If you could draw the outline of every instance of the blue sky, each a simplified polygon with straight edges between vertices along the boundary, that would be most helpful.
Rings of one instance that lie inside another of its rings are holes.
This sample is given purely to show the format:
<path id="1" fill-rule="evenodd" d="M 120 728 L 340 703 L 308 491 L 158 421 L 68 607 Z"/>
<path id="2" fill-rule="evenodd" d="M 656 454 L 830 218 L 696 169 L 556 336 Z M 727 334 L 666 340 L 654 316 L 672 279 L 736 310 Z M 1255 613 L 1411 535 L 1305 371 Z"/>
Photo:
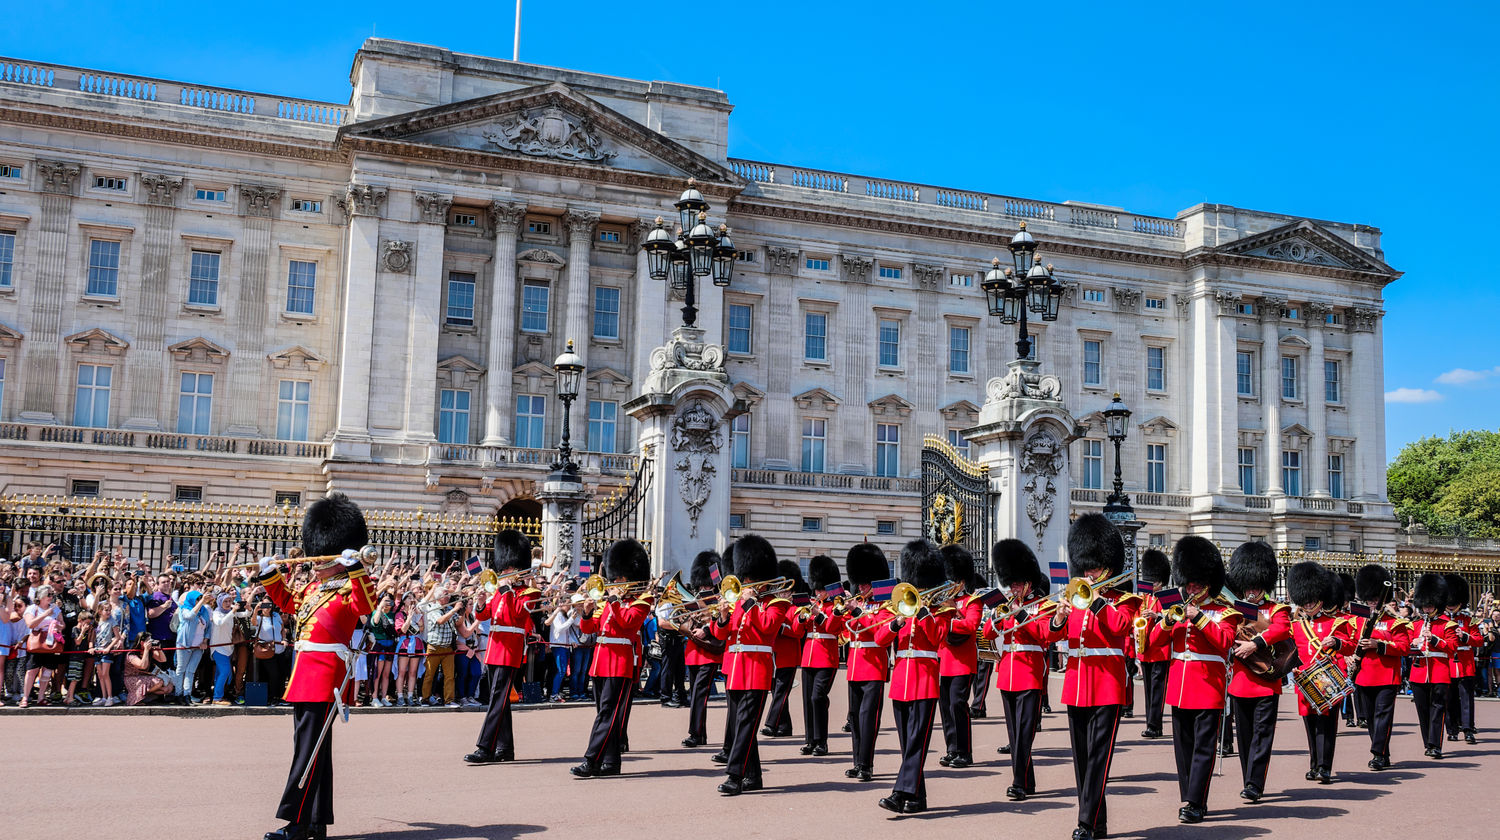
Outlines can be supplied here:
<path id="1" fill-rule="evenodd" d="M 1387 261 L 1407 275 L 1386 290 L 1386 396 L 1389 450 L 1423 436 L 1500 425 L 1500 354 L 1492 325 L 1500 300 L 1491 248 L 1500 219 L 1496 150 L 1500 143 L 1500 63 L 1490 39 L 1500 15 L 1493 4 L 1359 2 L 1265 3 L 1017 3 L 779 2 L 672 4 L 530 0 L 523 9 L 522 60 L 622 76 L 721 87 L 737 107 L 731 122 L 730 155 L 1055 201 L 1077 199 L 1167 217 L 1202 200 L 1381 227 Z M 316 99 L 347 101 L 349 63 L 362 40 L 372 34 L 504 58 L 511 54 L 514 6 L 506 0 L 457 6 L 376 0 L 353 4 L 259 2 L 248 15 L 236 4 L 56 1 L 11 4 L 0 46 L 6 56 Z M 713 28 L 709 36 L 652 38 L 642 28 L 664 31 L 686 17 Z"/>

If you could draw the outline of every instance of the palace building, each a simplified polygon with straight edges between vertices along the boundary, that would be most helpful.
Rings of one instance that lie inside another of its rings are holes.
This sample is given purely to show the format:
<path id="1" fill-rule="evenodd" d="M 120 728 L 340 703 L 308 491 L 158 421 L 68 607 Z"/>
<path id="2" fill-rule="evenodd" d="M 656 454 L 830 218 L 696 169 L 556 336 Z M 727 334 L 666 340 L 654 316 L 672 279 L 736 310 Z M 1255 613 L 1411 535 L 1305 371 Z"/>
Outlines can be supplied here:
<path id="1" fill-rule="evenodd" d="M 1384 262 L 1378 228 L 1204 203 L 1165 219 L 1079 201 L 1056 203 L 729 158 L 730 100 L 723 91 L 594 75 L 373 38 L 354 55 L 348 103 L 325 103 L 0 58 L 0 459 L 5 495 L 103 496 L 262 506 L 299 503 L 333 487 L 374 508 L 529 515 L 562 429 L 552 363 L 571 339 L 587 370 L 569 421 L 587 485 L 602 497 L 629 483 L 636 470 L 634 421 L 623 413 L 681 315 L 667 284 L 649 278 L 640 242 L 693 178 L 739 250 L 730 287 L 700 287 L 698 324 L 722 346 L 741 409 L 726 431 L 732 532 L 750 528 L 789 548 L 838 554 L 865 536 L 892 549 L 920 532 L 919 463 L 924 434 L 943 436 L 962 452 L 992 379 L 1015 354 L 1015 330 L 989 317 L 980 280 L 1024 220 L 1067 290 L 1057 321 L 1033 325 L 1041 369 L 1060 378 L 1065 403 L 1083 426 L 1070 454 L 1073 510 L 1099 509 L 1113 481 L 1114 455 L 1100 413 L 1116 391 L 1133 411 L 1120 465 L 1149 543 L 1198 532 L 1227 544 L 1262 536 L 1280 548 L 1391 553 L 1399 535 L 1385 493 L 1382 289 L 1401 275 Z"/>

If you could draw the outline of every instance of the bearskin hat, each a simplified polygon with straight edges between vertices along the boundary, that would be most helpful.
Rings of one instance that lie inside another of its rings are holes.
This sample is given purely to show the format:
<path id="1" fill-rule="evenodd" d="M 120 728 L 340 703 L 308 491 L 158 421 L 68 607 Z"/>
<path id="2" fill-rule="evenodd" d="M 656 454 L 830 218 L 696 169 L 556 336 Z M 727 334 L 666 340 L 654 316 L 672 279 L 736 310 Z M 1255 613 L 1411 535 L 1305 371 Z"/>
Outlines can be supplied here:
<path id="1" fill-rule="evenodd" d="M 1143 552 L 1139 561 L 1138 575 L 1140 579 L 1160 586 L 1168 584 L 1171 578 L 1171 562 L 1165 553 L 1158 549 L 1151 548 Z"/>
<path id="2" fill-rule="evenodd" d="M 1025 582 L 1030 583 L 1034 592 L 1044 593 L 1050 589 L 1050 580 L 1032 551 L 1026 543 L 1018 539 L 1008 538 L 999 541 L 992 547 L 991 562 L 997 581 L 1000 585 L 1008 587 Z"/>
<path id="3" fill-rule="evenodd" d="M 614 542 L 606 550 L 601 561 L 601 573 L 606 581 L 645 581 L 650 578 L 651 560 L 649 553 L 642 544 L 634 539 L 625 539 Z"/>
<path id="4" fill-rule="evenodd" d="M 722 576 L 723 572 L 722 559 L 718 553 L 712 550 L 698 552 L 693 561 L 689 577 L 689 585 L 694 593 L 712 589 L 716 586 L 713 579 L 713 570 L 717 568 Z"/>
<path id="5" fill-rule="evenodd" d="M 1124 542 L 1117 528 L 1101 514 L 1089 513 L 1081 516 L 1071 524 L 1068 536 L 1068 548 L 1070 572 L 1074 577 L 1082 576 L 1089 572 L 1102 569 L 1107 572 L 1107 577 L 1117 576 L 1124 571 L 1125 553 Z"/>
<path id="6" fill-rule="evenodd" d="M 940 555 L 943 560 L 946 578 L 952 582 L 963 584 L 967 592 L 970 588 L 975 569 L 973 556 L 966 548 L 957 544 L 944 545 L 940 550 Z"/>
<path id="7" fill-rule="evenodd" d="M 369 542 L 366 521 L 359 507 L 344 494 L 335 491 L 312 503 L 305 512 L 302 525 L 301 536 L 303 552 L 310 557 L 336 555 L 347 549 L 359 550 Z"/>
<path id="8" fill-rule="evenodd" d="M 814 590 L 824 589 L 839 582 L 841 578 L 839 569 L 835 561 L 829 556 L 820 554 L 814 556 L 810 559 L 807 575 L 809 585 Z"/>
<path id="9" fill-rule="evenodd" d="M 1172 562 L 1172 576 L 1178 585 L 1197 584 L 1204 586 L 1209 596 L 1217 596 L 1224 585 L 1226 572 L 1221 554 L 1214 544 L 1201 536 L 1189 535 L 1180 539 L 1174 548 Z"/>
<path id="10" fill-rule="evenodd" d="M 1251 590 L 1269 594 L 1275 587 L 1279 570 L 1275 549 L 1263 541 L 1256 540 L 1244 543 L 1235 549 L 1230 559 L 1228 571 L 1228 579 L 1233 589 L 1242 595 Z"/>
<path id="11" fill-rule="evenodd" d="M 947 580 L 942 557 L 938 549 L 931 541 L 919 538 L 908 542 L 903 548 L 899 559 L 900 579 L 922 590 L 933 588 L 942 584 Z"/>
<path id="12" fill-rule="evenodd" d="M 1345 605 L 1355 598 L 1355 580 L 1353 576 L 1347 573 L 1340 572 L 1335 574 L 1335 578 L 1337 589 L 1334 603 L 1341 605 Z"/>
<path id="13" fill-rule="evenodd" d="M 775 550 L 767 540 L 757 534 L 747 534 L 734 543 L 733 550 L 734 574 L 743 582 L 756 582 L 770 580 L 778 575 L 777 560 Z"/>
<path id="14" fill-rule="evenodd" d="M 1435 609 L 1441 611 L 1448 605 L 1450 597 L 1446 580 L 1443 575 L 1435 573 L 1425 573 L 1417 581 L 1412 592 L 1411 601 L 1419 609 Z"/>
<path id="15" fill-rule="evenodd" d="M 1359 569 L 1355 577 L 1354 593 L 1356 598 L 1362 602 L 1373 603 L 1383 600 L 1387 600 L 1387 584 L 1393 583 L 1393 577 L 1387 569 L 1378 564 L 1371 563 L 1363 566 Z"/>
<path id="16" fill-rule="evenodd" d="M 491 564 L 494 571 L 501 574 L 511 571 L 529 569 L 531 565 L 531 544 L 529 538 L 516 529 L 504 529 L 496 534 L 494 541 L 494 552 Z"/>
<path id="17" fill-rule="evenodd" d="M 1327 607 L 1333 606 L 1332 600 L 1335 595 L 1332 575 L 1317 562 L 1299 562 L 1288 569 L 1286 583 L 1288 597 L 1294 605 L 1303 606 L 1320 603 Z"/>
<path id="18" fill-rule="evenodd" d="M 795 560 L 783 559 L 777 563 L 778 576 L 787 578 L 793 581 L 792 593 L 799 594 L 811 594 L 811 589 L 803 574 L 799 563 Z"/>
<path id="19" fill-rule="evenodd" d="M 1470 600 L 1470 586 L 1462 576 L 1455 574 L 1444 574 L 1445 583 L 1448 589 L 1448 607 L 1453 608 L 1461 608 L 1467 606 Z"/>
<path id="20" fill-rule="evenodd" d="M 846 556 L 845 569 L 851 583 L 855 586 L 889 578 L 891 574 L 890 566 L 882 549 L 873 543 L 865 542 L 851 546 Z"/>

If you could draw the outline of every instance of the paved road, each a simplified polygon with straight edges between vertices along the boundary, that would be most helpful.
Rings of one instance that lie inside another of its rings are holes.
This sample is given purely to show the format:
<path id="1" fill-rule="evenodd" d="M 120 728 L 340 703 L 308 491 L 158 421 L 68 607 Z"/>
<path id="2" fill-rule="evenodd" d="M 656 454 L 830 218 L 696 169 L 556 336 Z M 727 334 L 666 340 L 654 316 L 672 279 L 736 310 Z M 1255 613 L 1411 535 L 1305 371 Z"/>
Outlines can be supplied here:
<path id="1" fill-rule="evenodd" d="M 460 762 L 476 737 L 480 719 L 476 713 L 356 714 L 336 728 L 338 819 L 333 835 L 384 840 L 465 840 L 471 838 L 665 836 L 680 840 L 741 837 L 856 838 L 975 837 L 996 832 L 1066 839 L 1075 824 L 1076 803 L 1063 716 L 1047 716 L 1037 745 L 1039 796 L 1020 804 L 1004 800 L 1009 760 L 994 753 L 1006 737 L 1001 719 L 975 722 L 976 766 L 961 771 L 940 768 L 941 734 L 935 735 L 929 764 L 929 813 L 896 818 L 876 806 L 895 776 L 897 742 L 887 709 L 874 782 L 860 783 L 842 777 L 848 763 L 848 736 L 834 737 L 834 754 L 820 760 L 799 755 L 800 738 L 762 740 L 767 790 L 730 799 L 714 793 L 722 774 L 707 758 L 713 749 L 682 750 L 687 714 L 653 704 L 635 708 L 631 746 L 621 777 L 576 781 L 565 771 L 579 759 L 593 711 L 582 706 L 521 711 L 516 716 L 519 762 L 474 768 Z M 188 717 L 93 714 L 25 715 L 8 711 L 0 720 L 8 782 L 5 836 L 16 838 L 70 836 L 74 831 L 115 840 L 195 836 L 254 838 L 277 824 L 272 817 L 289 758 L 290 718 L 281 715 Z M 1267 797 L 1254 806 L 1239 801 L 1239 764 L 1231 757 L 1212 790 L 1210 819 L 1200 826 L 1179 826 L 1172 742 L 1141 740 L 1142 717 L 1122 723 L 1109 795 L 1112 837 L 1223 840 L 1293 835 L 1320 838 L 1388 837 L 1418 829 L 1424 837 L 1484 836 L 1497 822 L 1495 787 L 1500 775 L 1500 703 L 1479 703 L 1480 745 L 1447 744 L 1449 757 L 1440 762 L 1423 758 L 1410 701 L 1400 699 L 1392 771 L 1368 772 L 1368 742 L 1362 732 L 1340 737 L 1332 787 L 1306 782 L 1305 737 L 1290 696 L 1285 696 Z M 710 733 L 722 732 L 722 705 L 710 710 Z M 843 716 L 842 683 L 835 686 L 834 721 Z M 801 734 L 800 701 L 793 699 L 795 728 Z"/>

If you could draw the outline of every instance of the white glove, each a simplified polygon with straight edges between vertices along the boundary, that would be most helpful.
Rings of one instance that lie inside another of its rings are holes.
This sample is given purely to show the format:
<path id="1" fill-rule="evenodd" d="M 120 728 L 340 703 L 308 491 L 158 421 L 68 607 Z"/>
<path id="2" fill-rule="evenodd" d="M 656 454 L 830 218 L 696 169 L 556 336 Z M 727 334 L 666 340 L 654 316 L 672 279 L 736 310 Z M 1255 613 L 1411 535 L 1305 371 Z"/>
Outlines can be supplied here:
<path id="1" fill-rule="evenodd" d="M 263 556 L 258 560 L 259 566 L 258 572 L 261 577 L 270 575 L 273 569 L 273 562 L 274 557 L 267 557 Z"/>
<path id="2" fill-rule="evenodd" d="M 341 554 L 338 561 L 343 567 L 351 567 L 357 565 L 361 562 L 361 556 L 359 552 L 351 549 L 345 549 Z"/>

